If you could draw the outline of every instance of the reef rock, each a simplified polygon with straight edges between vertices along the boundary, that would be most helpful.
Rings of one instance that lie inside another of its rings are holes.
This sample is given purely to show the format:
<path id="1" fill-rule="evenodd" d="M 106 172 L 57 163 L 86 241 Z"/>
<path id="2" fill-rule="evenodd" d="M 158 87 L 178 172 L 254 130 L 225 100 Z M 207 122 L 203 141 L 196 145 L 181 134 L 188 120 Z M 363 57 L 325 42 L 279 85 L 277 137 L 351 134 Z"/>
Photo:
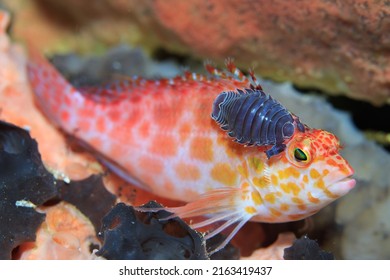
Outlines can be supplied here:
<path id="1" fill-rule="evenodd" d="M 7 0 L 8 6 L 21 16 L 16 18 L 14 32 L 17 37 L 41 42 L 41 46 L 45 48 L 61 45 L 62 49 L 77 42 L 78 46 L 100 46 L 128 42 L 146 45 L 151 49 L 162 47 L 183 53 L 191 53 L 202 58 L 210 58 L 221 62 L 227 57 L 235 57 L 239 67 L 247 68 L 253 65 L 257 74 L 280 81 L 288 80 L 299 86 L 320 89 L 330 93 L 338 93 L 377 104 L 390 103 L 390 68 L 389 63 L 390 37 L 390 7 L 386 0 L 374 1 L 359 0 L 331 1 L 318 0 L 310 1 L 250 1 L 216 0 L 209 1 L 197 0 L 186 1 L 174 0 L 123 1 L 119 0 L 89 1 L 70 0 L 65 2 L 53 0 L 35 0 L 36 5 L 19 0 Z M 32 25 L 32 20 L 37 23 Z"/>

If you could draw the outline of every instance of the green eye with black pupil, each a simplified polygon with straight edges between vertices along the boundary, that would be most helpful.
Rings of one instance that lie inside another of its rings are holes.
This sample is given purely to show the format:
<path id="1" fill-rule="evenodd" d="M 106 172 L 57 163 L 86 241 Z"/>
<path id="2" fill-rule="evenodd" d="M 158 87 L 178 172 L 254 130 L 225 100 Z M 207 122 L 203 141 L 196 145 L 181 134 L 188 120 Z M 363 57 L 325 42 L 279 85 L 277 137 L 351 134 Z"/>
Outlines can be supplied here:
<path id="1" fill-rule="evenodd" d="M 294 156 L 297 161 L 305 161 L 307 160 L 307 156 L 301 149 L 297 148 L 294 151 Z"/>

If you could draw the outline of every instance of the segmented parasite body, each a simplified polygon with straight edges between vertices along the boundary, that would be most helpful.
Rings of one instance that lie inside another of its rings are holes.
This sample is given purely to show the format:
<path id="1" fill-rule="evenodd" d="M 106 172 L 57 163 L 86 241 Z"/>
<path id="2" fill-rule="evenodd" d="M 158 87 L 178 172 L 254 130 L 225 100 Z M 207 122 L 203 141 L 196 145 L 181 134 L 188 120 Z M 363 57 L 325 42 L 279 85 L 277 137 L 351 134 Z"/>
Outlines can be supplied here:
<path id="1" fill-rule="evenodd" d="M 219 94 L 214 101 L 211 117 L 220 125 L 222 129 L 228 131 L 228 135 L 235 138 L 236 142 L 247 145 L 266 146 L 272 145 L 271 148 L 265 151 L 268 158 L 281 153 L 286 147 L 285 141 L 289 140 L 297 129 L 301 132 L 305 132 L 305 126 L 299 120 L 299 118 L 292 114 L 281 104 L 258 88 L 253 87 L 248 89 L 233 91 L 226 91 Z"/>

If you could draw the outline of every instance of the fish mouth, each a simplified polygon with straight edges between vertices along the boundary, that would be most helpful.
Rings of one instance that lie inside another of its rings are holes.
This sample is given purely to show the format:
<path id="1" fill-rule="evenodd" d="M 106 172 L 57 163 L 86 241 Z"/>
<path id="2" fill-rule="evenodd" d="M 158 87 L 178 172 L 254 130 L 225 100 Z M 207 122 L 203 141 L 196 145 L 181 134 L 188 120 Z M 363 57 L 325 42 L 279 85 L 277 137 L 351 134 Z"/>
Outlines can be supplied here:
<path id="1" fill-rule="evenodd" d="M 348 176 L 330 185 L 328 189 L 333 193 L 336 194 L 340 196 L 344 195 L 350 191 L 352 189 L 353 189 L 356 184 L 356 180 L 354 179 L 350 176 Z"/>

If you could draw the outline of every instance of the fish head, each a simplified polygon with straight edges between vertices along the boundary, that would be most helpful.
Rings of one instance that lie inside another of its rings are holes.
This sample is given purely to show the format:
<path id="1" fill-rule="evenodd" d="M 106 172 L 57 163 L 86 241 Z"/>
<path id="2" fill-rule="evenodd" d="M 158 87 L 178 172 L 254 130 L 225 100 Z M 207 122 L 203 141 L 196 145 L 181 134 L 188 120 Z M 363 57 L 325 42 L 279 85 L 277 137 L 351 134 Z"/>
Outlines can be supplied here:
<path id="1" fill-rule="evenodd" d="M 355 180 L 351 178 L 354 171 L 347 161 L 339 154 L 341 147 L 338 137 L 324 130 L 308 129 L 304 132 L 296 132 L 287 144 L 286 149 L 279 155 L 271 158 L 267 163 L 264 172 L 267 183 L 257 189 L 261 196 L 265 207 L 272 215 L 271 221 L 278 222 L 297 220 L 302 219 L 315 213 L 333 201 L 349 192 L 355 185 Z"/>

